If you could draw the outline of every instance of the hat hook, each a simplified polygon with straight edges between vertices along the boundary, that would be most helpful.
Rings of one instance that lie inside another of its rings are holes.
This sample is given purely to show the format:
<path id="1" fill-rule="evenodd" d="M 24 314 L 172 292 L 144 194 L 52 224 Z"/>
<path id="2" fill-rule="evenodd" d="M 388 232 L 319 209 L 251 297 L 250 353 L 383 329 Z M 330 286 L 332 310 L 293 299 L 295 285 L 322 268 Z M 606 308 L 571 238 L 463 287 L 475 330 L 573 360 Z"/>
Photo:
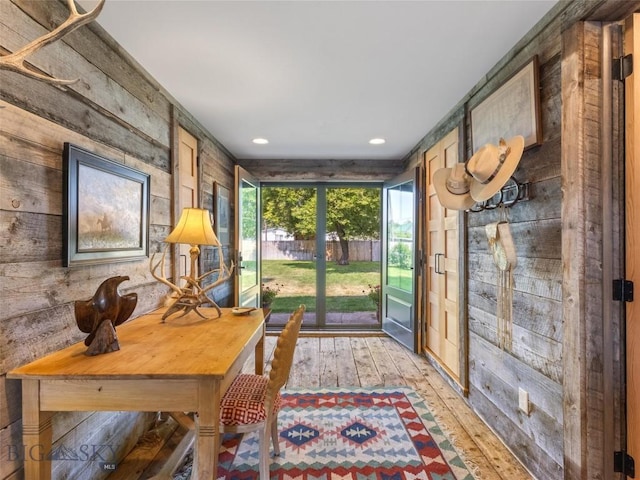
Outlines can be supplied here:
<path id="1" fill-rule="evenodd" d="M 509 208 L 522 201 L 527 201 L 531 199 L 530 192 L 530 182 L 520 183 L 513 174 L 506 183 L 492 198 L 482 202 L 474 204 L 471 208 L 466 211 L 475 213 L 487 210 L 492 210 L 501 206 Z M 497 196 L 497 201 L 492 202 Z"/>

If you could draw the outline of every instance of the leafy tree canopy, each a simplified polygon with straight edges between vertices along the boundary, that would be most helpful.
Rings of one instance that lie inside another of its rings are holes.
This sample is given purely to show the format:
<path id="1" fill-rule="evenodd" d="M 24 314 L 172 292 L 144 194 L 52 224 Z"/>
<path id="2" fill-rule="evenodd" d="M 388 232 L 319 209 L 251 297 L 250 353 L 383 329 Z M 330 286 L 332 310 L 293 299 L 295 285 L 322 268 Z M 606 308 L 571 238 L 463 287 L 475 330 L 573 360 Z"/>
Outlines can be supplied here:
<path id="1" fill-rule="evenodd" d="M 348 240 L 358 238 L 378 238 L 380 227 L 380 190 L 376 188 L 345 188 L 338 187 L 327 189 L 327 230 L 336 234 L 342 247 L 343 255 L 339 262 L 348 264 Z M 297 240 L 314 239 L 316 235 L 316 199 L 315 188 L 265 187 L 262 189 L 263 201 L 263 218 L 268 226 L 281 228 L 292 234 Z"/>

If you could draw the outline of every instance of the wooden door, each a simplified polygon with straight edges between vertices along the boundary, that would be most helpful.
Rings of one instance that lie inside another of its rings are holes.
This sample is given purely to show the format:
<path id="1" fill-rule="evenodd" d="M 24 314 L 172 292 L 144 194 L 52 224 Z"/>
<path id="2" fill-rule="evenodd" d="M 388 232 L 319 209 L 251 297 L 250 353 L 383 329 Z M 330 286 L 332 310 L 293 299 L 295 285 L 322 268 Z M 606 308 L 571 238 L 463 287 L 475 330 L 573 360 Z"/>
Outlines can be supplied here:
<path id="1" fill-rule="evenodd" d="M 193 207 L 198 207 L 198 142 L 196 138 L 180 127 L 178 134 L 179 147 L 178 152 L 178 188 L 177 199 L 178 209 L 175 221 L 177 223 L 184 208 Z M 179 244 L 179 254 L 178 271 L 180 277 L 187 274 L 189 262 L 189 253 L 190 245 Z"/>
<path id="2" fill-rule="evenodd" d="M 625 96 L 626 100 L 625 111 L 626 137 L 625 182 L 626 196 L 625 203 L 626 279 L 633 281 L 636 286 L 640 284 L 640 118 L 635 122 L 635 113 L 640 112 L 640 14 L 635 14 L 626 21 L 625 30 L 625 54 L 633 54 L 633 73 L 625 80 Z M 634 458 L 637 466 L 640 459 L 640 305 L 637 300 L 626 304 L 627 409 L 627 453 Z"/>
<path id="3" fill-rule="evenodd" d="M 435 356 L 458 382 L 460 374 L 459 335 L 459 315 L 458 311 L 459 283 L 458 263 L 459 253 L 458 211 L 446 209 L 439 202 L 433 184 L 433 175 L 438 168 L 451 167 L 458 162 L 458 129 L 456 128 L 425 153 L 424 163 L 426 194 L 425 208 L 426 216 L 427 265 L 426 280 L 427 284 L 426 307 L 426 330 L 425 349 Z"/>

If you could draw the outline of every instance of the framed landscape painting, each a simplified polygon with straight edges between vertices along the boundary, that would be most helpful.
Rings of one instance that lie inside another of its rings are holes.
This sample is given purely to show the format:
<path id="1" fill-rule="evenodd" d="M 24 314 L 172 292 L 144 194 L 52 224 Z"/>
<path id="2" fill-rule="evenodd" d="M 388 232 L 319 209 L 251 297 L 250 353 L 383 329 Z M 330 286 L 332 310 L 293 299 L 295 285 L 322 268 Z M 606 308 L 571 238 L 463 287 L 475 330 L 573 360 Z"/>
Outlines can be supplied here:
<path id="1" fill-rule="evenodd" d="M 64 180 L 63 214 L 64 218 L 64 251 L 63 266 L 70 267 L 82 265 L 137 260 L 148 256 L 149 192 L 149 175 L 124 165 L 107 159 L 69 143 L 65 143 L 63 156 Z"/>

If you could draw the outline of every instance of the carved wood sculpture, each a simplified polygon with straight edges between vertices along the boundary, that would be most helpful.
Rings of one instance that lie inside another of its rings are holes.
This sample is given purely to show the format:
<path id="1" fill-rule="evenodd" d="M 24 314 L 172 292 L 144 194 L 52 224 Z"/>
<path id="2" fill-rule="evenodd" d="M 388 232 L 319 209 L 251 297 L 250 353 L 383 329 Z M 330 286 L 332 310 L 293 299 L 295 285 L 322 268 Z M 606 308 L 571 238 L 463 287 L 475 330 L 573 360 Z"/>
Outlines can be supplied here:
<path id="1" fill-rule="evenodd" d="M 82 14 L 78 13 L 74 0 L 67 0 L 70 12 L 68 19 L 52 31 L 34 40 L 15 52 L 6 55 L 0 56 L 0 68 L 6 69 L 23 74 L 30 77 L 57 85 L 67 85 L 75 83 L 78 79 L 71 80 L 57 79 L 41 73 L 27 67 L 25 63 L 26 57 L 34 53 L 43 47 L 61 38 L 75 29 L 92 21 L 98 16 L 104 6 L 105 0 L 100 0 L 97 6 L 89 12 Z"/>
<path id="2" fill-rule="evenodd" d="M 191 311 L 193 311 L 203 318 L 207 318 L 196 309 L 203 304 L 210 304 L 216 309 L 219 318 L 221 314 L 221 310 L 217 303 L 208 297 L 206 293 L 221 284 L 229 278 L 234 268 L 233 261 L 228 268 L 224 262 L 223 253 L 220 247 L 218 253 L 219 263 L 218 268 L 209 271 L 197 277 L 190 275 L 185 275 L 180 278 L 186 281 L 184 286 L 180 287 L 171 282 L 166 278 L 165 271 L 165 259 L 168 246 L 164 249 L 161 259 L 154 264 L 155 252 L 150 259 L 150 270 L 152 275 L 155 279 L 169 287 L 174 293 L 174 300 L 162 317 L 163 322 L 171 315 L 176 312 L 183 311 L 182 317 Z M 204 287 L 202 285 L 203 279 L 217 272 L 218 278 L 212 283 Z M 160 266 L 160 274 L 155 273 Z"/>
<path id="3" fill-rule="evenodd" d="M 118 286 L 123 282 L 129 280 L 129 276 L 116 276 L 106 280 L 100 285 L 91 299 L 84 301 L 75 301 L 75 312 L 76 322 L 80 330 L 89 334 L 83 343 L 89 347 L 85 354 L 91 356 L 119 350 L 119 345 L 116 333 L 115 326 L 122 324 L 130 317 L 137 304 L 137 293 L 122 295 L 118 294 Z"/>

